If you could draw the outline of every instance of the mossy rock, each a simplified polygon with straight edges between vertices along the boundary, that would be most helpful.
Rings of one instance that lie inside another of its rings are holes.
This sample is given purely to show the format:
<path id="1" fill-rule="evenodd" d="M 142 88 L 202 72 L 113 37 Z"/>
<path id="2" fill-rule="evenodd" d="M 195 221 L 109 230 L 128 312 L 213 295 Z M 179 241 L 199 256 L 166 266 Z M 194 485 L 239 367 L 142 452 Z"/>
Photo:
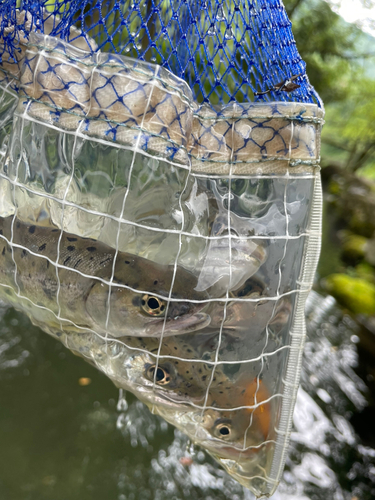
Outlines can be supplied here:
<path id="1" fill-rule="evenodd" d="M 325 286 L 328 292 L 334 296 L 342 305 L 346 307 L 354 313 L 359 314 L 367 314 L 371 315 L 375 314 L 375 285 L 361 278 L 356 278 L 343 274 L 332 274 L 325 279 Z"/>

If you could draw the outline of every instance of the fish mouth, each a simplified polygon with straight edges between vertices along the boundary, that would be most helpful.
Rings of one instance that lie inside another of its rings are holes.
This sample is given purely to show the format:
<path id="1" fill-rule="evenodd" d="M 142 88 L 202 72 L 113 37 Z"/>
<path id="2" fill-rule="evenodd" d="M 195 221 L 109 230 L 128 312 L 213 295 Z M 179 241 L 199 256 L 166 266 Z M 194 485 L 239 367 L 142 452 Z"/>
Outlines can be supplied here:
<path id="1" fill-rule="evenodd" d="M 192 315 L 170 318 L 167 319 L 164 326 L 164 320 L 158 320 L 157 323 L 152 323 L 147 326 L 141 336 L 146 336 L 159 337 L 163 333 L 164 336 L 171 336 L 184 334 L 203 329 L 210 324 L 212 318 L 208 314 L 200 312 Z"/>
<path id="2" fill-rule="evenodd" d="M 232 446 L 228 446 L 228 444 L 220 443 L 214 443 L 211 441 L 207 441 L 205 440 L 198 443 L 208 450 L 215 458 L 219 459 L 223 459 L 238 460 L 247 459 L 259 453 L 262 448 L 262 445 L 258 446 L 250 447 L 243 449 L 240 444 L 236 445 L 235 442 Z"/>

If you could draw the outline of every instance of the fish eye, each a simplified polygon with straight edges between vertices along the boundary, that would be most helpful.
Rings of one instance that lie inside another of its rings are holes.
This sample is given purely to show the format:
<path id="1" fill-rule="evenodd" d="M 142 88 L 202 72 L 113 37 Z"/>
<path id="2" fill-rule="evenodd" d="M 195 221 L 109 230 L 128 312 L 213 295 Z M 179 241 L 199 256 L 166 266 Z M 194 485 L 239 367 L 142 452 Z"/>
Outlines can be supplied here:
<path id="1" fill-rule="evenodd" d="M 166 302 L 157 297 L 152 296 L 147 294 L 142 297 L 141 302 L 141 308 L 148 314 L 154 316 L 164 316 L 166 308 Z"/>
<path id="2" fill-rule="evenodd" d="M 232 425 L 231 420 L 227 419 L 220 419 L 215 422 L 214 427 L 214 435 L 219 438 L 223 439 L 227 439 L 231 437 L 232 429 Z"/>
<path id="3" fill-rule="evenodd" d="M 165 385 L 169 384 L 170 380 L 170 376 L 169 371 L 165 368 L 161 366 L 158 366 L 156 372 L 156 378 L 155 376 L 155 371 L 156 365 L 152 365 L 147 369 L 146 374 L 147 378 L 148 378 L 153 381 L 155 377 L 156 379 L 156 383 L 160 385 Z"/>

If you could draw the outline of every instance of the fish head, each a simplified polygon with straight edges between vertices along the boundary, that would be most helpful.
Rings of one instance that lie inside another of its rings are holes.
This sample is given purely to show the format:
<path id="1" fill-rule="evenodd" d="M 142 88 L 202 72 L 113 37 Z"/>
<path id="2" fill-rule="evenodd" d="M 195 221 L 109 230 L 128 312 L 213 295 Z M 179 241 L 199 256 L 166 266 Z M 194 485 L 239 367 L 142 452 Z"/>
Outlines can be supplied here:
<path id="1" fill-rule="evenodd" d="M 220 407 L 220 410 L 211 407 L 204 411 L 201 417 L 200 428 L 200 443 L 216 456 L 220 458 L 238 460 L 251 456 L 262 448 L 263 443 L 269 439 L 271 427 L 271 404 L 268 400 L 269 396 L 262 382 L 255 379 L 247 384 L 246 386 L 235 384 L 227 400 L 218 398 L 214 391 L 210 391 L 209 399 L 207 404 L 208 408 L 213 402 L 213 397 L 216 406 Z"/>
<path id="2" fill-rule="evenodd" d="M 156 337 L 178 335 L 202 329 L 210 323 L 210 316 L 206 313 L 208 294 L 204 291 L 199 292 L 194 290 L 197 280 L 193 274 L 179 266 L 174 273 L 174 267 L 159 265 L 151 261 L 129 254 L 122 254 L 117 261 L 115 271 L 111 285 L 98 281 L 93 285 L 86 298 L 86 310 L 100 330 L 105 332 L 114 337 L 133 336 L 146 337 Z"/>
<path id="3" fill-rule="evenodd" d="M 133 361 L 134 368 L 138 373 L 137 379 L 144 387 L 152 388 L 160 403 L 169 407 L 177 408 L 186 405 L 202 405 L 205 397 L 205 392 L 212 369 L 201 363 L 196 361 L 199 357 L 199 353 L 188 340 L 197 334 L 193 334 L 183 336 L 173 336 L 163 339 L 148 337 L 125 337 L 120 339 L 128 349 L 132 348 L 134 356 Z"/>

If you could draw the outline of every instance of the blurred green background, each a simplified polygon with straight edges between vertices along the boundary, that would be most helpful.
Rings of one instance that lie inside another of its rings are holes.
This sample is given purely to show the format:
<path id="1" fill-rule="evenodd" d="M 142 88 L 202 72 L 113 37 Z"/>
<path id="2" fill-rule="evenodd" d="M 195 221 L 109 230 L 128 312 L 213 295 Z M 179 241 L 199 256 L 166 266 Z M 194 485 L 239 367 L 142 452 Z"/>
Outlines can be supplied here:
<path id="1" fill-rule="evenodd" d="M 321 162 L 325 203 L 322 252 L 318 272 L 317 288 L 321 287 L 332 295 L 374 334 L 375 328 L 375 39 L 355 25 L 347 23 L 333 11 L 329 3 L 322 0 L 285 0 L 285 5 L 293 26 L 293 31 L 301 57 L 306 61 L 308 77 L 324 101 L 326 111 L 325 124 L 322 134 Z M 370 6 L 369 1 L 362 4 Z"/>

